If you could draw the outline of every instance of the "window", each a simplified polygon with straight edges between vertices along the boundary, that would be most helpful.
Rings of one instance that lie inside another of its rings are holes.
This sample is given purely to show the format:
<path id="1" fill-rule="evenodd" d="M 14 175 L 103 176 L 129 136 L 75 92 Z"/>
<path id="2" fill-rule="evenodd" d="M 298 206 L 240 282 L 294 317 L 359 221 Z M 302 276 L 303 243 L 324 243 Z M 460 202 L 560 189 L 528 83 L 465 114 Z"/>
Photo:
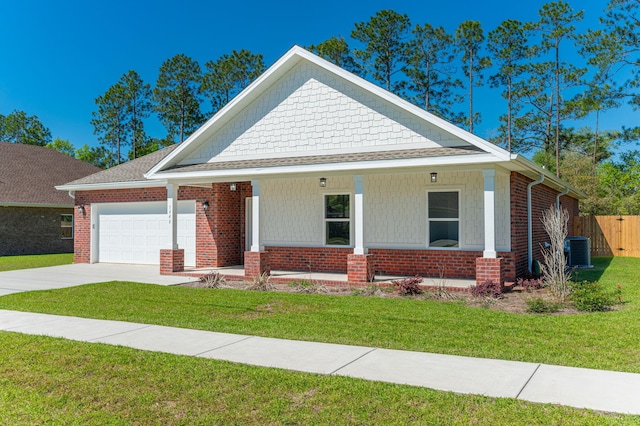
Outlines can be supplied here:
<path id="1" fill-rule="evenodd" d="M 61 239 L 73 239 L 73 214 L 61 214 Z"/>
<path id="2" fill-rule="evenodd" d="M 459 247 L 459 193 L 456 191 L 448 191 L 446 192 L 428 192 L 428 247 Z"/>
<path id="3" fill-rule="evenodd" d="M 325 212 L 325 241 L 326 245 L 350 245 L 350 195 L 346 194 L 339 194 L 335 195 L 325 195 L 325 200 L 324 204 Z"/>

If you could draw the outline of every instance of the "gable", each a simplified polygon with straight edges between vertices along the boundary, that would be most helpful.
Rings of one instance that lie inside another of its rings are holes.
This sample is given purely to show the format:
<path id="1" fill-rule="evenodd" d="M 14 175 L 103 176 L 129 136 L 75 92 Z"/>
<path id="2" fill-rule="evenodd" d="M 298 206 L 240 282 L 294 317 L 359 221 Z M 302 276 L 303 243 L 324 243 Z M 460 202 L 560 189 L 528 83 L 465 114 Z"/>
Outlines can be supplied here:
<path id="1" fill-rule="evenodd" d="M 257 159 L 350 153 L 448 147 L 471 147 L 470 143 L 384 99 L 309 61 L 300 61 L 287 73 L 268 88 L 256 99 L 209 136 L 190 149 L 178 164 L 184 165 Z"/>

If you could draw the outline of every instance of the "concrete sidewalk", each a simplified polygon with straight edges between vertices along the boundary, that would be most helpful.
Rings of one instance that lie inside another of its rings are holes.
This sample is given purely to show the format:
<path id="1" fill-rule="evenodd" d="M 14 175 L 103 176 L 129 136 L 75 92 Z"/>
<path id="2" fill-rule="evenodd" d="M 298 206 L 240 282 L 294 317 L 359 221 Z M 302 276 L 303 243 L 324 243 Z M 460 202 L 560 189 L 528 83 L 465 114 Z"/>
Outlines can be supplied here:
<path id="1" fill-rule="evenodd" d="M 146 350 L 201 357 L 313 373 L 344 376 L 431 388 L 439 390 L 499 397 L 515 398 L 534 402 L 551 403 L 611 412 L 640 415 L 640 374 L 605 371 L 530 363 L 465 357 L 312 342 L 296 341 L 185 329 L 152 325 L 0 310 L 0 330 L 58 337 L 87 342 L 97 342 Z"/>
<path id="2" fill-rule="evenodd" d="M 27 291 L 55 289 L 75 286 L 92 283 L 111 281 L 129 281 L 165 285 L 172 285 L 197 280 L 197 278 L 180 276 L 172 276 L 160 275 L 158 265 L 108 264 L 101 263 L 91 264 L 80 264 L 73 264 L 39 268 L 0 272 L 0 296 L 15 293 Z"/>

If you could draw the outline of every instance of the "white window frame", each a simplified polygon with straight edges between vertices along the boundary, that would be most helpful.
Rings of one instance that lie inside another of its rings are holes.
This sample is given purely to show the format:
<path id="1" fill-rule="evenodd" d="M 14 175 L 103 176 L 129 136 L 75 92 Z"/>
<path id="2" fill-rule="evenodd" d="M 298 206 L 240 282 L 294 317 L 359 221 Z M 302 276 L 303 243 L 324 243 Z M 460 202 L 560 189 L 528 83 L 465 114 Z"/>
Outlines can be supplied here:
<path id="1" fill-rule="evenodd" d="M 459 187 L 451 188 L 441 187 L 437 189 L 428 189 L 426 195 L 426 247 L 435 250 L 462 250 L 462 210 L 463 212 L 462 203 L 461 190 Z M 438 192 L 453 192 L 457 193 L 458 199 L 458 218 L 437 218 L 431 219 L 429 216 L 429 194 Z M 446 247 L 430 246 L 430 224 L 432 221 L 437 222 L 458 222 L 458 247 Z"/>
<path id="2" fill-rule="evenodd" d="M 323 240 L 323 246 L 327 247 L 348 248 L 353 247 L 353 194 L 350 192 L 324 192 L 322 195 Z M 332 219 L 326 217 L 326 197 L 332 195 L 345 195 L 349 197 L 349 218 L 342 218 Z M 327 222 L 349 222 L 349 244 L 343 245 L 327 244 Z"/>
<path id="3" fill-rule="evenodd" d="M 70 228 L 71 230 L 71 236 L 69 237 L 65 237 L 61 235 L 60 239 L 66 240 L 73 239 L 74 237 L 74 223 L 75 217 L 74 219 L 74 214 L 61 214 L 60 227 L 62 232 L 62 229 Z M 64 217 L 65 216 L 71 216 L 71 224 L 72 225 L 68 226 L 63 225 L 62 217 Z"/>

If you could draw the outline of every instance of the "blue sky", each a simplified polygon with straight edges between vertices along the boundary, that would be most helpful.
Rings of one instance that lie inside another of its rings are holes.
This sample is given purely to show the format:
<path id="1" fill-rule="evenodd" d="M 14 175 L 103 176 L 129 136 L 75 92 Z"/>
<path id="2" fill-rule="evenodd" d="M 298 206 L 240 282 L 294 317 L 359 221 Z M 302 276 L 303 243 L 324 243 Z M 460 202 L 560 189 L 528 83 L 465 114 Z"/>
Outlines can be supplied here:
<path id="1" fill-rule="evenodd" d="M 479 20 L 487 32 L 506 19 L 535 20 L 539 9 L 546 1 L 484 0 L 449 0 L 445 2 L 430 0 L 396 1 L 368 0 L 326 0 L 322 2 L 281 1 L 144 1 L 140 0 L 78 1 L 41 1 L 21 0 L 0 2 L 0 19 L 0 114 L 7 114 L 16 109 L 35 115 L 51 130 L 52 136 L 67 139 L 77 147 L 86 143 L 95 146 L 97 141 L 90 123 L 95 98 L 103 93 L 131 68 L 153 86 L 161 63 L 175 54 L 184 53 L 203 64 L 226 53 L 243 48 L 264 55 L 266 64 L 270 65 L 294 44 L 303 46 L 321 42 L 333 36 L 343 35 L 348 41 L 355 22 L 366 21 L 382 8 L 408 14 L 413 24 L 424 23 L 443 26 L 451 33 L 460 22 L 468 19 Z M 476 132 L 483 137 L 489 137 L 497 124 L 496 117 L 503 112 L 498 91 L 478 92 L 475 108 L 483 114 L 483 122 Z M 572 7 L 585 10 L 585 20 L 580 26 L 596 25 L 606 0 L 571 0 Z M 632 125 L 632 112 L 626 109 L 604 114 L 602 128 L 619 128 L 621 124 Z M 156 123 L 149 123 L 147 131 L 151 136 L 162 137 L 165 131 Z"/>

